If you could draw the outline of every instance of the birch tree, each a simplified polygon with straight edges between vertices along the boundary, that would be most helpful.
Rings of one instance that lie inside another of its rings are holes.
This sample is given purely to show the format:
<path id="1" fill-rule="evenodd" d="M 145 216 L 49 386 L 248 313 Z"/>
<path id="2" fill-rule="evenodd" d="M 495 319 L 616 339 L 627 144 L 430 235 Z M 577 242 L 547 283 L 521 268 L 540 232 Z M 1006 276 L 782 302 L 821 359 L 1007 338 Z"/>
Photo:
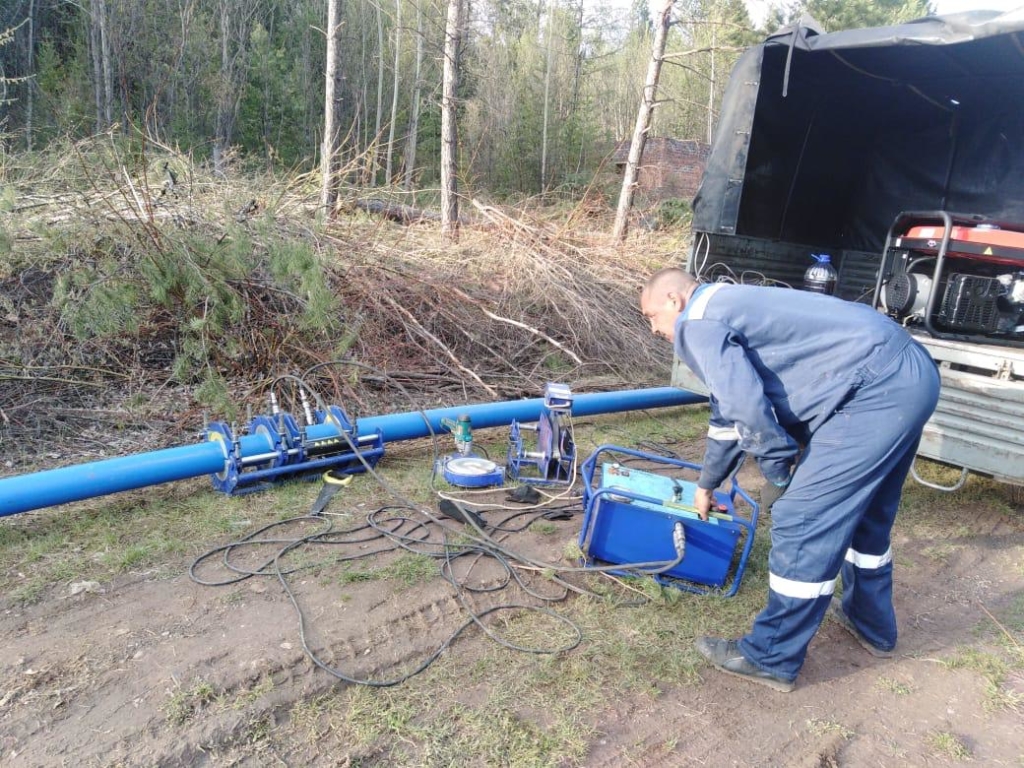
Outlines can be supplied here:
<path id="1" fill-rule="evenodd" d="M 441 149 L 441 184 L 442 230 L 444 237 L 450 240 L 458 240 L 459 214 L 457 180 L 458 134 L 456 116 L 456 99 L 459 76 L 459 52 L 462 30 L 462 0 L 448 0 L 443 59 Z"/>
<path id="2" fill-rule="evenodd" d="M 401 39 L 402 24 L 401 20 L 402 0 L 396 0 L 396 17 L 394 31 L 394 58 L 392 99 L 386 157 L 385 183 L 389 186 L 392 182 L 392 166 L 394 151 L 395 134 L 397 118 L 399 91 L 401 44 Z"/>
<path id="3" fill-rule="evenodd" d="M 321 173 L 322 177 L 321 208 L 327 216 L 334 208 L 337 197 L 337 186 L 335 180 L 336 159 L 338 151 L 339 127 L 337 123 L 338 111 L 337 107 L 338 97 L 336 92 L 338 68 L 338 38 L 340 11 L 339 6 L 340 0 L 328 0 L 326 34 L 325 92 L 324 105 L 324 127 L 321 154 Z"/>
<path id="4" fill-rule="evenodd" d="M 671 23 L 671 13 L 675 0 L 659 0 L 660 4 L 655 10 L 656 14 L 655 33 L 643 91 L 630 146 L 614 224 L 613 237 L 620 242 L 625 239 L 628 227 L 628 219 L 632 208 L 646 141 L 651 125 L 662 64 L 664 57 L 668 33 Z"/>

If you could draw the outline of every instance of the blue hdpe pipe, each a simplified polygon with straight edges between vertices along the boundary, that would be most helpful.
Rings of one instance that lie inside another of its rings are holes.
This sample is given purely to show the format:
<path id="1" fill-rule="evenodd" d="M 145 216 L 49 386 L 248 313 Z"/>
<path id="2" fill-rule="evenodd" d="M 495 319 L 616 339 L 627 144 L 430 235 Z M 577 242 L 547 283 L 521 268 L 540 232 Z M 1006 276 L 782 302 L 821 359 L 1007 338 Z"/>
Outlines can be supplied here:
<path id="1" fill-rule="evenodd" d="M 0 517 L 85 499 L 224 471 L 227 463 L 226 448 L 223 442 L 211 441 L 194 445 L 173 448 L 0 479 Z M 371 434 L 380 429 L 385 442 L 422 438 L 445 431 L 441 419 L 455 419 L 462 414 L 469 414 L 474 429 L 509 425 L 513 421 L 537 421 L 544 406 L 543 398 L 536 398 L 361 418 L 356 423 L 357 435 Z M 674 387 L 655 388 L 574 395 L 571 414 L 581 416 L 684 405 L 706 401 L 706 397 Z M 239 446 L 242 459 L 266 454 L 272 448 L 266 435 L 254 434 L 240 437 Z M 328 424 L 311 427 L 310 438 L 325 436 L 312 431 L 333 429 Z"/>

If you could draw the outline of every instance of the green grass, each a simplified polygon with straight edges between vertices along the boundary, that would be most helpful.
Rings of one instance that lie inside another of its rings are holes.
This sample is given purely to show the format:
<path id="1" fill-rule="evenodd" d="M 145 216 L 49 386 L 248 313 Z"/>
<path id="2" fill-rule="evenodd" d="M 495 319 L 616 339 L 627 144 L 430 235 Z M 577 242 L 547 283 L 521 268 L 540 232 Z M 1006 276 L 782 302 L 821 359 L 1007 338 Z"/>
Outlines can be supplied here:
<path id="1" fill-rule="evenodd" d="M 605 416 L 590 417 L 578 421 L 582 426 L 577 437 L 578 456 L 582 462 L 584 452 L 588 453 L 598 446 L 605 443 L 630 447 L 647 441 L 677 452 L 690 453 L 681 458 L 698 462 L 702 459 L 703 445 L 699 446 L 696 452 L 684 451 L 682 444 L 703 439 L 707 431 L 708 409 L 703 404 L 651 411 L 629 412 Z"/>
<path id="2" fill-rule="evenodd" d="M 854 732 L 834 719 L 824 719 L 819 718 L 807 720 L 807 728 L 810 733 L 819 737 L 831 734 L 837 734 L 845 739 L 849 739 L 854 736 Z"/>
<path id="3" fill-rule="evenodd" d="M 954 553 L 959 549 L 949 542 L 942 542 L 931 546 L 926 547 L 921 550 L 921 554 L 930 560 L 940 565 L 946 564 Z"/>
<path id="4" fill-rule="evenodd" d="M 928 535 L 939 530 L 944 540 L 966 540 L 990 534 L 985 528 L 980 529 L 974 524 L 972 512 L 977 506 L 979 499 L 984 499 L 986 513 L 990 515 L 994 512 L 1003 515 L 1008 525 L 1017 526 L 1021 525 L 1019 490 L 991 479 L 971 474 L 964 485 L 955 492 L 945 492 L 926 487 L 909 478 L 904 488 L 897 525 L 912 534 Z M 960 470 L 924 459 L 918 459 L 914 467 L 922 479 L 939 485 L 952 486 L 959 478 Z"/>
<path id="5" fill-rule="evenodd" d="M 335 584 L 350 584 L 375 581 L 396 581 L 407 587 L 430 581 L 438 577 L 440 561 L 427 555 L 406 553 L 383 565 L 376 561 L 361 561 L 343 563 L 334 578 Z"/>
<path id="6" fill-rule="evenodd" d="M 965 761 L 972 759 L 972 752 L 966 743 L 957 735 L 947 731 L 939 731 L 931 734 L 928 739 L 929 746 L 939 756 L 958 761 Z"/>
<path id="7" fill-rule="evenodd" d="M 438 560 L 428 556 L 410 553 L 401 555 L 398 559 L 381 569 L 381 579 L 397 581 L 406 586 L 411 586 L 415 584 L 435 579 L 438 574 Z"/>
<path id="8" fill-rule="evenodd" d="M 248 707 L 274 690 L 275 685 L 271 676 L 264 676 L 250 686 L 239 689 L 234 695 L 230 702 L 226 702 L 226 705 L 233 710 L 239 710 Z"/>
<path id="9" fill-rule="evenodd" d="M 398 766 L 472 766 L 476 765 L 551 766 L 576 763 L 583 757 L 591 731 L 567 710 L 556 690 L 538 697 L 521 685 L 499 688 L 473 702 L 462 700 L 466 687 L 463 683 L 453 688 L 452 681 L 461 680 L 457 669 L 441 663 L 422 677 L 422 683 L 380 690 L 364 688 L 354 689 L 341 699 L 320 699 L 316 713 L 307 707 L 293 718 L 312 734 L 322 733 L 316 724 L 323 722 L 323 713 L 344 714 L 342 740 L 364 755 L 382 755 L 382 762 Z"/>
<path id="10" fill-rule="evenodd" d="M 893 678 L 884 677 L 879 679 L 876 685 L 879 689 L 893 693 L 900 696 L 909 695 L 913 690 L 910 685 Z"/>
<path id="11" fill-rule="evenodd" d="M 172 725 L 181 726 L 189 722 L 204 708 L 217 698 L 217 691 L 211 683 L 203 679 L 196 679 L 187 689 L 180 687 L 169 696 L 163 707 L 164 713 L 167 719 Z"/>
<path id="12" fill-rule="evenodd" d="M 195 556 L 210 547 L 230 541 L 261 525 L 305 514 L 319 490 L 317 485 L 308 483 L 288 483 L 269 493 L 232 497 L 213 491 L 206 479 L 199 479 L 166 486 L 125 493 L 0 521 L 0 588 L 11 605 L 25 605 L 37 601 L 51 591 L 66 589 L 71 582 L 88 580 L 106 583 L 129 573 L 143 573 L 155 578 L 180 575 Z"/>
<path id="13" fill-rule="evenodd" d="M 948 669 L 961 669 L 976 672 L 983 678 L 985 685 L 985 707 L 990 710 L 1018 710 L 1024 707 L 1024 695 L 1008 689 L 1005 685 L 1009 673 L 1014 670 L 1019 672 L 1024 669 L 1024 656 L 1021 652 L 1021 645 L 1011 647 L 1010 651 L 996 652 L 972 646 L 959 646 L 953 655 L 942 662 Z"/>

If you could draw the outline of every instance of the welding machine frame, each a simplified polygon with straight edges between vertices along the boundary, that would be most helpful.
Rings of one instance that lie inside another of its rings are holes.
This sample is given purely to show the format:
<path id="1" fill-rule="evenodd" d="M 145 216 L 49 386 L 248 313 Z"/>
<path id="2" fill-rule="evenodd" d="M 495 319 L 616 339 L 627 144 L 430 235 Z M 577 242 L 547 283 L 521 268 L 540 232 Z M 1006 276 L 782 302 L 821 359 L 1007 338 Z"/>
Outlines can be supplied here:
<path id="1" fill-rule="evenodd" d="M 355 426 L 341 407 L 329 404 L 324 411 L 305 408 L 306 423 L 302 424 L 292 415 L 278 408 L 276 399 L 271 398 L 271 414 L 255 416 L 240 434 L 225 422 L 210 421 L 205 428 L 205 440 L 221 443 L 224 449 L 225 459 L 223 471 L 210 475 L 214 488 L 230 495 L 238 495 L 266 489 L 276 482 L 298 478 L 315 479 L 328 470 L 338 476 L 359 473 L 375 466 L 385 452 L 381 430 L 358 436 Z M 242 450 L 243 439 L 257 444 L 262 449 L 246 456 Z"/>
<path id="2" fill-rule="evenodd" d="M 729 598 L 737 592 L 753 545 L 760 506 L 739 486 L 734 473 L 727 492 L 716 491 L 713 498 L 720 511 L 712 511 L 708 521 L 702 521 L 696 513 L 679 502 L 680 492 L 696 485 L 665 474 L 681 469 L 699 472 L 701 465 L 613 445 L 601 445 L 582 465 L 581 472 L 584 482 L 584 517 L 578 543 L 587 565 L 606 563 L 625 565 L 620 575 L 638 575 L 628 569 L 628 564 L 655 561 L 670 562 L 675 559 L 673 532 L 677 523 L 682 523 L 685 536 L 685 554 L 678 565 L 654 577 L 662 584 L 698 594 L 719 593 Z M 615 454 L 656 464 L 657 471 L 624 467 L 612 458 Z M 735 513 L 737 497 L 752 510 L 746 519 Z M 610 470 L 615 480 L 614 485 L 608 482 Z M 725 587 L 730 570 L 734 572 L 724 592 Z M 599 467 L 601 476 L 594 479 Z"/>

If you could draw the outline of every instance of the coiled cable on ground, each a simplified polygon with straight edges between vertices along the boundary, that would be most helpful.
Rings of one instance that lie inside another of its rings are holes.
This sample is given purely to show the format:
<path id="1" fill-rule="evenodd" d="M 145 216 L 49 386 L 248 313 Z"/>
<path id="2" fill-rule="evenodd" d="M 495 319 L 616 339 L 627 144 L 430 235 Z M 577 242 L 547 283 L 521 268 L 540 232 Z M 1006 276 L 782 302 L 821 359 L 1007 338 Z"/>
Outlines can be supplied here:
<path id="1" fill-rule="evenodd" d="M 215 547 L 198 556 L 189 567 L 189 578 L 204 586 L 228 586 L 255 577 L 276 577 L 296 614 L 302 650 L 314 665 L 344 682 L 375 687 L 395 686 L 424 671 L 468 629 L 476 625 L 488 638 L 508 649 L 535 654 L 568 653 L 582 642 L 583 632 L 572 620 L 546 606 L 566 599 L 571 592 L 604 600 L 604 596 L 566 580 L 564 574 L 635 572 L 639 575 L 653 575 L 673 569 L 684 557 L 679 541 L 675 560 L 610 566 L 570 566 L 560 563 L 550 563 L 516 552 L 502 541 L 511 534 L 525 530 L 544 515 L 566 507 L 548 507 L 553 501 L 564 501 L 573 486 L 558 494 L 549 494 L 545 502 L 524 510 L 520 507 L 510 516 L 485 530 L 466 511 L 465 502 L 446 495 L 462 512 L 467 524 L 456 530 L 424 506 L 411 502 L 364 459 L 347 433 L 341 434 L 366 471 L 397 502 L 369 512 L 363 521 L 344 529 L 335 529 L 336 512 L 302 515 L 268 524 L 232 542 Z M 290 579 L 304 569 L 379 556 L 399 549 L 438 560 L 440 576 L 449 583 L 468 618 L 410 671 L 387 679 L 361 676 L 328 663 L 310 646 L 310 620 Z M 567 626 L 570 634 L 564 643 L 548 647 L 529 647 L 507 640 L 483 619 L 507 611 L 537 612 Z M 513 583 L 540 605 L 512 602 L 480 609 L 471 605 L 467 596 L 475 592 L 497 592 Z M 338 555 L 313 564 L 287 565 L 285 558 L 304 547 L 343 547 L 349 545 L 374 547 Z M 306 380 L 317 370 L 328 365 L 352 365 L 391 378 L 369 366 L 348 360 L 314 365 L 301 376 L 282 376 L 274 380 L 273 387 L 287 380 L 307 390 L 319 408 L 326 409 L 323 399 Z M 493 585 L 473 586 L 468 581 L 477 563 L 485 560 L 499 565 L 502 574 Z M 524 578 L 524 573 L 539 573 L 556 588 L 554 595 L 541 593 Z M 239 561 L 248 550 L 275 547 L 274 554 L 245 566 Z M 317 524 L 311 532 L 289 537 L 280 534 L 289 526 Z M 229 575 L 213 580 L 200 573 L 215 563 Z M 455 576 L 455 564 L 464 560 L 467 564 L 462 578 Z M 436 457 L 436 436 L 425 413 L 420 411 L 432 437 Z M 647 600 L 629 600 L 618 604 L 631 607 Z M 525 522 L 513 528 L 509 522 L 525 516 Z M 411 396 L 399 382 L 392 381 L 412 402 Z M 511 510 L 501 504 L 491 506 Z M 440 541 L 433 537 L 439 531 Z"/>

